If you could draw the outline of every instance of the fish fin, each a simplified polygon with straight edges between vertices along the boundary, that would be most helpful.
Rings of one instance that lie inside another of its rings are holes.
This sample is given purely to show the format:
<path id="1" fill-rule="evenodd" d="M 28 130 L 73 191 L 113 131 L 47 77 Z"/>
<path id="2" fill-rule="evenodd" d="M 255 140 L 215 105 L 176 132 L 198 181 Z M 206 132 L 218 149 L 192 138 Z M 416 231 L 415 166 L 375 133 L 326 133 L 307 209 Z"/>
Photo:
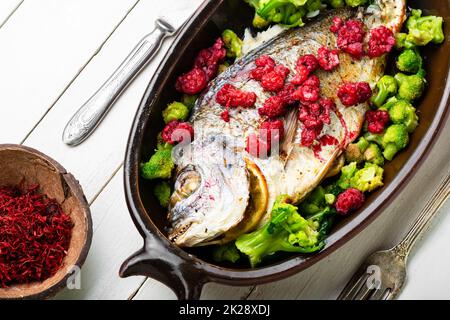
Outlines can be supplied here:
<path id="1" fill-rule="evenodd" d="M 294 147 L 294 142 L 297 131 L 298 125 L 298 108 L 292 108 L 286 116 L 284 122 L 285 128 L 285 132 L 286 132 L 284 141 L 281 146 L 281 158 L 285 166 L 287 162 L 292 151 Z"/>

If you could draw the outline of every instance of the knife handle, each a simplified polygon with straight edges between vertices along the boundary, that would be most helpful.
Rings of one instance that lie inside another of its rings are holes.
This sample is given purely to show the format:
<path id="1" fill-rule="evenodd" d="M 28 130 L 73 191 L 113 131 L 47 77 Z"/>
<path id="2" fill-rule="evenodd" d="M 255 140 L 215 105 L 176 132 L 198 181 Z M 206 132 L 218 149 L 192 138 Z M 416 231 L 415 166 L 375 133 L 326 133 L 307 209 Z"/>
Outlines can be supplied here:
<path id="1" fill-rule="evenodd" d="M 155 29 L 149 34 L 144 37 L 118 68 L 100 88 L 73 116 L 66 126 L 63 133 L 63 142 L 71 146 L 75 146 L 81 143 L 90 136 L 90 135 L 100 123 L 114 103 L 124 90 L 152 58 L 156 54 L 165 38 L 175 33 L 175 29 L 169 24 L 163 20 L 159 19 L 155 23 Z"/>

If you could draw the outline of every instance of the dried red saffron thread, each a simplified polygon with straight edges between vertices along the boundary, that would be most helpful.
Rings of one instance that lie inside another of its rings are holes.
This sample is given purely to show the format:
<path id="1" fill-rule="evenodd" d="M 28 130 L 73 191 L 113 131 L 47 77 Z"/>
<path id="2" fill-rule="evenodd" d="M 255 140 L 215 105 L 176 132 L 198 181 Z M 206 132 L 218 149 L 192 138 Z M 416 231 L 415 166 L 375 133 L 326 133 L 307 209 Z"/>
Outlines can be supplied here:
<path id="1" fill-rule="evenodd" d="M 36 281 L 43 281 L 54 275 L 61 267 L 69 247 L 73 225 L 70 217 L 63 212 L 61 206 L 54 200 L 38 192 L 38 185 L 27 190 L 23 190 L 18 187 L 0 187 L 0 287 L 7 287 L 13 284 L 29 283 Z"/>

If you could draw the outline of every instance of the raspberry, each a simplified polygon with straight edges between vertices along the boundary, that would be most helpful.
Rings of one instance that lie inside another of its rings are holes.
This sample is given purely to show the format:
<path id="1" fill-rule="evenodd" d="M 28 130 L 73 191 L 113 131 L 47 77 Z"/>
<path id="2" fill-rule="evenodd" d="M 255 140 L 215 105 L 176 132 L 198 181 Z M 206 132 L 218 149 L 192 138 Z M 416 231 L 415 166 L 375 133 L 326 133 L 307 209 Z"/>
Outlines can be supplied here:
<path id="1" fill-rule="evenodd" d="M 291 79 L 291 83 L 294 85 L 301 85 L 307 80 L 310 73 L 308 72 L 306 68 L 301 68 L 303 69 L 297 69 L 297 74 Z"/>
<path id="2" fill-rule="evenodd" d="M 224 60 L 226 56 L 226 50 L 225 45 L 222 39 L 218 38 L 213 46 L 209 48 L 201 50 L 196 58 L 194 66 L 197 68 L 202 69 L 206 74 L 209 81 L 216 76 L 220 62 Z"/>
<path id="3" fill-rule="evenodd" d="M 366 102 L 372 95 L 372 91 L 368 83 L 363 82 L 355 83 L 348 82 L 342 85 L 338 90 L 337 94 L 341 101 L 343 105 L 348 107 L 356 105 L 362 103 Z"/>
<path id="4" fill-rule="evenodd" d="M 193 69 L 179 77 L 176 82 L 176 87 L 177 91 L 190 95 L 195 95 L 199 93 L 204 89 L 205 89 L 209 81 L 216 76 L 218 69 L 219 63 L 225 59 L 226 53 L 225 45 L 221 38 L 218 38 L 213 46 L 209 48 L 201 50 L 196 58 Z"/>
<path id="5" fill-rule="evenodd" d="M 303 103 L 311 103 L 316 102 L 319 100 L 320 94 L 320 88 L 315 86 L 305 85 L 304 85 L 300 87 L 292 94 L 293 98 Z"/>
<path id="6" fill-rule="evenodd" d="M 329 50 L 329 49 L 325 47 L 321 47 L 318 51 L 318 61 L 321 68 L 326 71 L 331 71 L 335 69 L 340 63 L 338 50 Z"/>
<path id="7" fill-rule="evenodd" d="M 367 82 L 359 82 L 355 84 L 357 85 L 356 86 L 358 94 L 358 99 L 360 103 L 366 102 L 367 101 L 371 98 L 372 94 L 372 90 L 370 86 Z"/>
<path id="8" fill-rule="evenodd" d="M 369 57 L 373 58 L 382 56 L 382 55 L 391 51 L 396 42 L 393 32 L 385 26 L 381 26 L 371 30 L 370 38 L 368 48 L 369 46 L 368 53 Z"/>
<path id="9" fill-rule="evenodd" d="M 221 118 L 226 122 L 230 122 L 230 118 L 229 111 L 228 109 L 226 110 L 225 111 L 221 113 Z"/>
<path id="10" fill-rule="evenodd" d="M 337 200 L 335 204 L 335 207 L 338 213 L 342 215 L 345 215 L 351 212 L 359 209 L 363 206 L 365 199 L 364 194 L 360 191 L 354 188 L 350 188 L 338 195 Z"/>
<path id="11" fill-rule="evenodd" d="M 306 147 L 310 147 L 313 144 L 317 137 L 318 136 L 315 130 L 305 128 L 302 130 L 301 137 L 301 144 Z"/>
<path id="12" fill-rule="evenodd" d="M 250 134 L 247 138 L 246 144 L 246 148 L 245 150 L 250 154 L 256 157 L 262 158 L 266 158 L 269 154 L 270 152 L 270 148 L 269 144 L 265 141 L 261 139 L 255 134 Z"/>
<path id="13" fill-rule="evenodd" d="M 230 84 L 225 84 L 219 91 L 216 96 L 216 102 L 225 107 L 231 107 L 235 108 L 240 107 L 249 108 L 254 106 L 256 101 L 256 94 L 252 92 L 248 92 L 242 91 Z"/>
<path id="14" fill-rule="evenodd" d="M 255 60 L 255 64 L 257 67 L 250 72 L 250 77 L 255 80 L 260 81 L 261 81 L 264 75 L 274 70 L 275 68 L 276 63 L 275 62 L 271 57 L 267 56 L 261 56 Z"/>
<path id="15" fill-rule="evenodd" d="M 283 121 L 279 120 L 273 120 L 271 121 L 266 121 L 262 123 L 260 127 L 259 132 L 260 137 L 267 137 L 267 141 L 270 146 L 272 146 L 272 143 L 276 141 L 278 143 L 283 139 L 285 134 Z"/>
<path id="16" fill-rule="evenodd" d="M 276 64 L 274 60 L 270 57 L 270 56 L 265 55 L 261 56 L 255 60 L 255 63 L 257 67 L 265 67 L 269 68 L 274 69 Z"/>
<path id="17" fill-rule="evenodd" d="M 357 59 L 361 59 L 364 54 L 364 48 L 363 43 L 366 32 L 364 29 L 364 24 L 359 20 L 349 20 L 344 23 L 340 27 L 337 32 L 337 47 L 343 51 L 348 53 Z"/>
<path id="18" fill-rule="evenodd" d="M 286 85 L 282 90 L 278 92 L 277 96 L 281 98 L 284 102 L 287 105 L 291 105 L 295 103 L 296 101 L 292 96 L 296 89 L 294 88 L 296 87 L 290 84 L 288 85 Z"/>
<path id="19" fill-rule="evenodd" d="M 368 123 L 368 131 L 375 134 L 379 134 L 383 133 L 386 126 L 389 123 L 390 119 L 388 111 L 380 110 L 372 111 L 372 110 L 366 112 L 366 119 Z"/>
<path id="20" fill-rule="evenodd" d="M 195 68 L 187 73 L 182 75 L 177 79 L 176 86 L 177 91 L 190 95 L 195 95 L 199 93 L 204 89 L 205 89 L 208 83 L 208 79 L 206 73 L 202 70 L 198 68 Z"/>
<path id="21" fill-rule="evenodd" d="M 331 99 L 325 98 L 323 98 L 319 100 L 319 103 L 321 107 L 321 112 L 319 116 L 323 123 L 328 124 L 328 125 L 331 124 L 330 114 L 331 112 L 336 110 L 336 104 Z"/>
<path id="22" fill-rule="evenodd" d="M 281 65 L 279 65 L 272 71 L 263 75 L 261 79 L 261 85 L 265 90 L 270 91 L 277 92 L 283 89 L 285 81 L 286 78 L 289 73 L 289 69 Z"/>
<path id="23" fill-rule="evenodd" d="M 183 142 L 186 137 L 189 141 L 189 142 L 193 140 L 194 134 L 194 129 L 190 124 L 185 122 L 171 121 L 166 126 L 163 130 L 161 134 L 163 140 L 167 143 L 172 144 L 179 143 Z"/>
<path id="24" fill-rule="evenodd" d="M 319 88 L 320 86 L 320 79 L 315 75 L 311 75 L 302 85 L 315 87 Z"/>
<path id="25" fill-rule="evenodd" d="M 297 62 L 297 69 L 304 69 L 310 73 L 308 74 L 310 74 L 315 71 L 319 67 L 319 63 L 316 57 L 310 53 L 299 58 Z"/>
<path id="26" fill-rule="evenodd" d="M 334 33 L 337 33 L 339 30 L 344 24 L 344 23 L 343 19 L 337 16 L 336 15 L 333 19 L 333 25 L 330 27 L 330 31 Z"/>
<path id="27" fill-rule="evenodd" d="M 262 108 L 258 109 L 258 113 L 262 116 L 266 116 L 272 119 L 272 118 L 276 118 L 282 116 L 286 113 L 286 105 L 282 97 L 276 96 L 272 96 L 267 99 L 264 104 Z"/>
<path id="28" fill-rule="evenodd" d="M 326 98 L 321 98 L 318 103 L 314 103 L 306 105 L 303 105 L 300 107 L 298 119 L 303 124 L 302 139 L 301 141 L 302 145 L 307 147 L 311 146 L 316 139 L 322 131 L 324 124 L 331 124 L 330 116 L 330 112 L 336 110 L 336 106 L 334 102 L 330 99 Z"/>

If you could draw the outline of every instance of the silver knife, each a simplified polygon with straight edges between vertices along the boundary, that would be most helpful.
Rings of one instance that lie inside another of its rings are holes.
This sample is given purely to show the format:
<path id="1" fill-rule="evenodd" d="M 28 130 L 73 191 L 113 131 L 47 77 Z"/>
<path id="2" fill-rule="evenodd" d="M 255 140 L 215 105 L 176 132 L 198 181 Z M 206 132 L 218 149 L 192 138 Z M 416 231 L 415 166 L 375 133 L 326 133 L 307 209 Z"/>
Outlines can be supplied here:
<path id="1" fill-rule="evenodd" d="M 168 23 L 166 18 L 156 20 L 154 30 L 144 37 L 118 68 L 110 77 L 82 107 L 75 113 L 65 127 L 62 138 L 63 142 L 70 146 L 76 146 L 80 144 L 90 136 L 106 115 L 118 98 L 130 83 L 149 62 L 153 58 L 160 48 L 165 38 L 174 35 L 179 29 L 173 26 L 177 24 L 180 29 L 186 20 L 186 11 L 191 13 L 192 9 L 186 7 L 182 8 L 178 7 L 178 14 L 176 18 L 171 15 L 171 23 Z M 180 16 L 181 13 L 185 15 L 182 19 Z"/>

